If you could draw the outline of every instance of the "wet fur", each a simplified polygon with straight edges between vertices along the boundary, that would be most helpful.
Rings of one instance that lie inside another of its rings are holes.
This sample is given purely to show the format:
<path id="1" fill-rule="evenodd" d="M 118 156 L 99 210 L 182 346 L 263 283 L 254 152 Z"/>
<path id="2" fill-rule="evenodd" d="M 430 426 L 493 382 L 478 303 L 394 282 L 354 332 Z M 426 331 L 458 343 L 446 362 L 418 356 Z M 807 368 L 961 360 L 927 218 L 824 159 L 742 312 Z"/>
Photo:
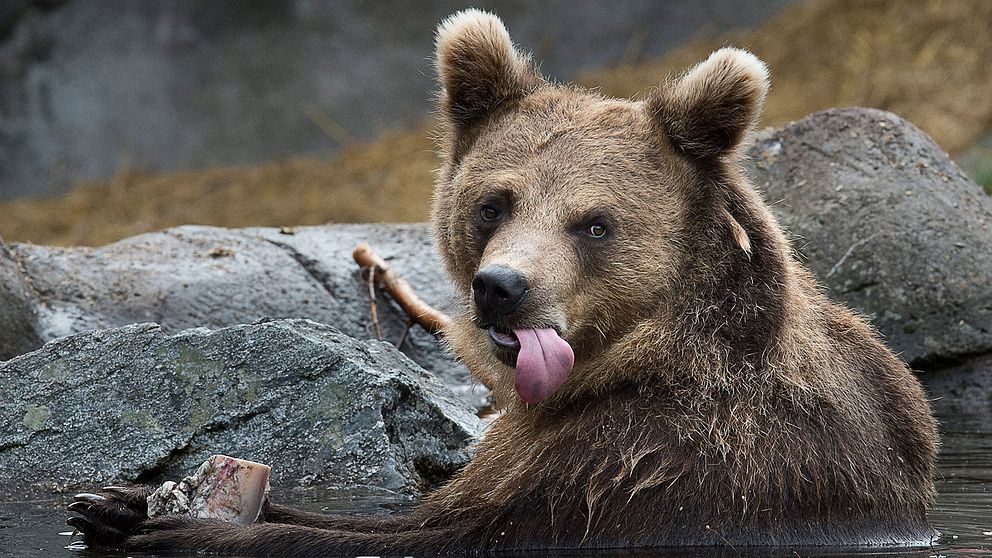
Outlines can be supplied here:
<path id="1" fill-rule="evenodd" d="M 437 247 L 467 308 L 446 336 L 465 362 L 492 389 L 505 411 L 480 440 L 473 462 L 410 514 L 378 518 L 328 518 L 273 505 L 265 513 L 265 523 L 246 528 L 218 522 L 163 518 L 134 523 L 141 499 L 109 494 L 106 501 L 87 504 L 75 522 L 91 542 L 139 550 L 204 550 L 242 555 L 449 554 L 484 551 L 698 545 L 794 545 L 929 544 L 935 535 L 924 514 L 934 501 L 935 426 L 924 393 L 906 365 L 884 346 L 863 319 L 826 299 L 808 272 L 795 261 L 778 223 L 738 169 L 737 148 L 755 121 L 768 86 L 765 66 L 748 53 L 726 48 L 640 102 L 610 100 L 591 92 L 547 83 L 514 47 L 496 17 L 469 10 L 446 20 L 439 29 L 437 48 L 447 129 L 433 215 Z M 513 371 L 494 358 L 468 307 L 471 277 L 483 263 L 508 262 L 534 280 L 534 291 L 518 321 L 558 325 L 576 350 L 576 366 L 566 385 L 548 401 L 529 408 L 513 395 Z M 581 203 L 623 213 L 613 243 L 590 244 L 566 230 L 588 208 Z M 511 195 L 517 214 L 497 229 L 480 228 L 474 219 L 481 197 Z"/>

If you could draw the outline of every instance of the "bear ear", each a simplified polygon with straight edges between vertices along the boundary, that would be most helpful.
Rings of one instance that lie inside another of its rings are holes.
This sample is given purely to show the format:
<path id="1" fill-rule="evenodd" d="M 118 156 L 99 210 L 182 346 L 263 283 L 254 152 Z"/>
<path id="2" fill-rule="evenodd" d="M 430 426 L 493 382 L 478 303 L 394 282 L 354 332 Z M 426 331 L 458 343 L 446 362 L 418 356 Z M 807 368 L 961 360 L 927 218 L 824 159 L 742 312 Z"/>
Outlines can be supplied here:
<path id="1" fill-rule="evenodd" d="M 521 98 L 544 81 L 531 66 L 530 57 L 516 50 L 502 21 L 494 15 L 477 9 L 468 9 L 454 14 L 440 23 L 436 33 L 436 65 L 442 88 L 441 106 L 446 117 L 458 130 L 463 131 L 478 123 L 502 103 Z"/>
<path id="2" fill-rule="evenodd" d="M 747 131 L 757 123 L 769 85 L 768 67 L 754 55 L 744 50 L 733 48 L 723 48 L 712 53 L 708 59 L 698 64 L 678 79 L 669 80 L 647 99 L 647 107 L 660 124 L 673 145 L 691 158 L 704 160 L 718 157 L 737 147 Z"/>

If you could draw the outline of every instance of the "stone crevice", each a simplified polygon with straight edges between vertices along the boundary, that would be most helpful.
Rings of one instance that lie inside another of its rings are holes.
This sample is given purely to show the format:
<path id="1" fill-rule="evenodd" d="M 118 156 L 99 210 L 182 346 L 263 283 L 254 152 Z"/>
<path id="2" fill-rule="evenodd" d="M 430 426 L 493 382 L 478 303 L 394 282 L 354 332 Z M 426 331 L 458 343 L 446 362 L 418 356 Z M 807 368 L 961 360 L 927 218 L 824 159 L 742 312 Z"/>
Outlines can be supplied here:
<path id="1" fill-rule="evenodd" d="M 285 252 L 295 261 L 296 261 L 306 274 L 331 297 L 335 298 L 335 290 L 333 285 L 328 280 L 326 274 L 317 269 L 317 261 L 306 256 L 290 245 L 267 238 L 261 237 L 255 237 L 267 242 L 272 245 L 277 247 Z"/>

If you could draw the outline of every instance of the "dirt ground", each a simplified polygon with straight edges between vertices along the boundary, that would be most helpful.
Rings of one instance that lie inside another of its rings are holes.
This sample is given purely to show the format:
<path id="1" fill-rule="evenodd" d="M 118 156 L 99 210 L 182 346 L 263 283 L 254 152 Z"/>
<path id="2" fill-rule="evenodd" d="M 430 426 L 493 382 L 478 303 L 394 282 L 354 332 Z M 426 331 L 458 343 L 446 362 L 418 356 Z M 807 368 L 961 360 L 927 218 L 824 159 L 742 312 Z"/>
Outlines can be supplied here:
<path id="1" fill-rule="evenodd" d="M 826 107 L 858 105 L 882 108 L 903 115 L 933 136 L 952 155 L 962 154 L 992 131 L 992 0 L 818 0 L 789 8 L 760 28 L 729 35 L 704 35 L 662 58 L 607 68 L 581 76 L 578 81 L 612 95 L 635 96 L 658 84 L 665 76 L 699 61 L 716 48 L 729 44 L 749 48 L 770 65 L 773 84 L 762 123 L 776 126 Z M 99 245 L 134 234 L 189 223 L 225 226 L 317 224 L 327 222 L 409 222 L 427 219 L 434 172 L 439 163 L 433 153 L 432 124 L 426 121 L 422 126 L 390 133 L 369 144 L 351 147 L 332 159 L 301 157 L 254 166 L 216 168 L 161 175 L 123 167 L 108 180 L 80 184 L 63 197 L 0 203 L 0 232 L 6 240 L 65 245 Z"/>

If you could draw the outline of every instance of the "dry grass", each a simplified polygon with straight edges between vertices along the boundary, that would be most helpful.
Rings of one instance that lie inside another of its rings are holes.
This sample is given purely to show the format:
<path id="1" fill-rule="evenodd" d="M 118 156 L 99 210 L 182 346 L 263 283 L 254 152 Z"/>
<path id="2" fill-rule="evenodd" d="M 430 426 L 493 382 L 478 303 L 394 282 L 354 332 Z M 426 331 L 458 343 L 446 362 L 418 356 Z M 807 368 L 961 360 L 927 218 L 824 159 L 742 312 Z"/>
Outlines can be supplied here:
<path id="1" fill-rule="evenodd" d="M 413 222 L 427 219 L 434 171 L 439 165 L 433 153 L 427 127 L 387 134 L 374 143 L 351 147 L 331 160 L 301 157 L 257 166 L 225 167 L 155 176 L 129 169 L 120 169 L 110 181 L 81 184 L 63 197 L 0 203 L 0 232 L 6 240 L 63 245 L 99 245 L 136 234 L 189 223 L 234 227 L 253 225 L 266 226 L 301 225 L 331 222 Z"/>
<path id="2" fill-rule="evenodd" d="M 892 110 L 919 125 L 951 153 L 959 153 L 992 127 L 992 0 L 821 0 L 792 7 L 758 29 L 731 35 L 701 37 L 661 59 L 587 74 L 579 82 L 618 96 L 633 96 L 656 85 L 669 71 L 690 66 L 724 44 L 748 47 L 769 63 L 774 81 L 764 118 L 766 125 L 779 125 L 819 109 L 835 106 L 862 105 Z M 0 232 L 9 240 L 28 240 L 41 243 L 96 245 L 141 232 L 189 222 L 227 226 L 305 224 L 328 222 L 420 221 L 427 218 L 435 161 L 426 127 L 392 133 L 371 144 L 351 148 L 332 160 L 300 158 L 253 167 L 222 168 L 155 176 L 124 170 L 107 182 L 85 184 L 61 198 L 0 204 Z"/>
<path id="3" fill-rule="evenodd" d="M 591 73 L 583 77 L 584 84 L 601 84 L 605 93 L 629 97 L 656 85 L 672 68 L 686 68 L 725 44 L 748 48 L 770 65 L 773 86 L 765 108 L 764 123 L 778 126 L 816 110 L 838 106 L 864 105 L 892 111 L 919 125 L 952 154 L 965 149 L 992 126 L 992 2 L 984 0 L 824 0 L 793 6 L 756 30 L 729 35 L 701 37 L 658 61 Z"/>

